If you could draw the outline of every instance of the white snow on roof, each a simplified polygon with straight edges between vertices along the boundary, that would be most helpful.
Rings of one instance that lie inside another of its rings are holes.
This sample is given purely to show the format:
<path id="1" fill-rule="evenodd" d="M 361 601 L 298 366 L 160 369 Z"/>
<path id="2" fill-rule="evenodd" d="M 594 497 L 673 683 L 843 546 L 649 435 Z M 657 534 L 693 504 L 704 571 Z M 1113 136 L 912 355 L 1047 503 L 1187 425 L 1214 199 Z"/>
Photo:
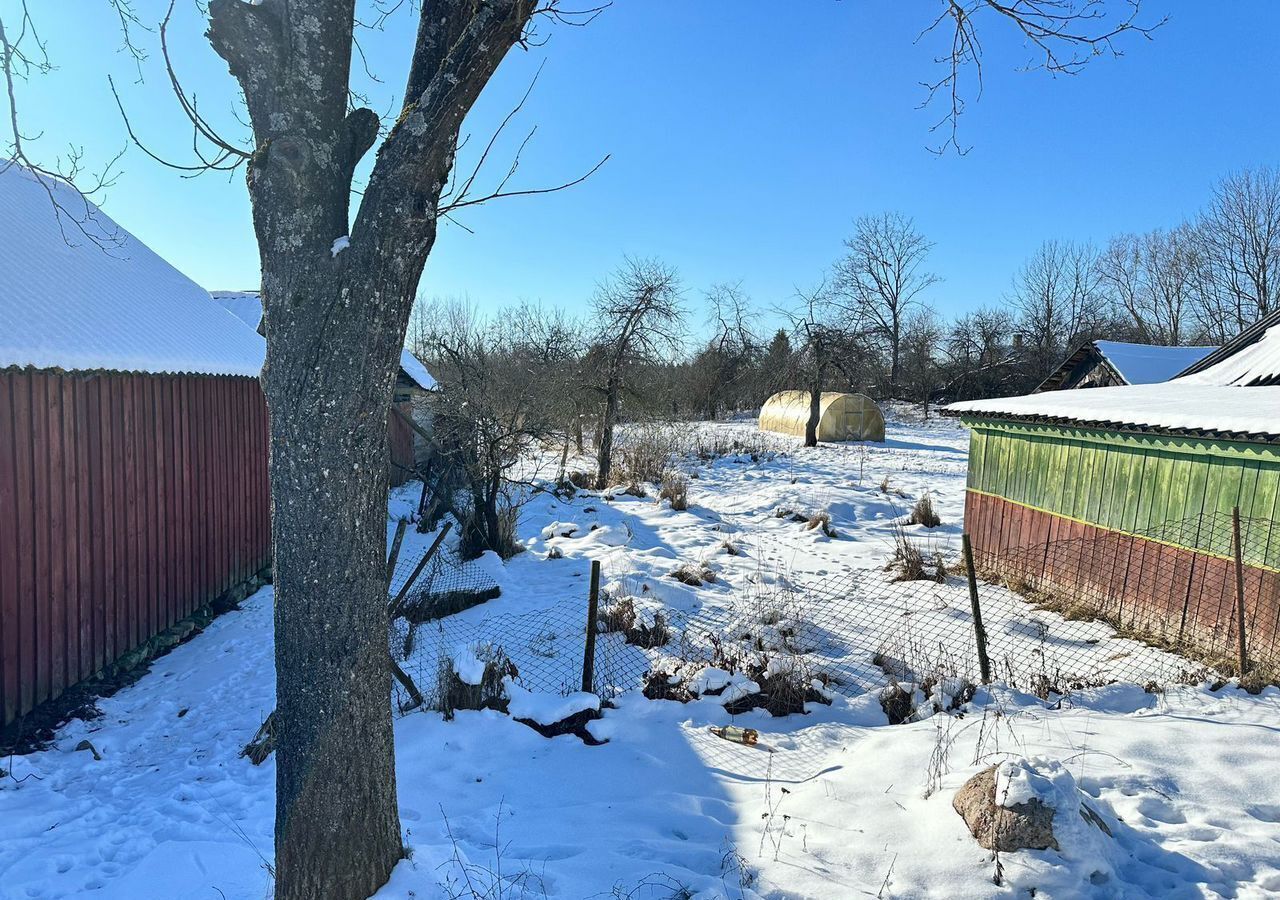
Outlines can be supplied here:
<path id="1" fill-rule="evenodd" d="M 1177 380 L 1190 384 L 1219 385 L 1246 385 L 1260 379 L 1275 378 L 1280 375 L 1280 322 L 1266 330 L 1260 338 L 1219 362 L 1201 371 Z"/>
<path id="2" fill-rule="evenodd" d="M 266 347 L 261 337 L 211 302 L 209 294 L 120 227 L 66 183 L 39 176 L 15 164 L 0 162 L 0 367 L 99 371 L 258 376 Z M 49 193 L 68 211 L 59 218 Z"/>
<path id="3" fill-rule="evenodd" d="M 1217 348 L 1208 346 L 1178 347 L 1148 345 L 1105 340 L 1096 340 L 1095 345 L 1111 365 L 1131 385 L 1158 383 L 1169 380 Z"/>
<path id="4" fill-rule="evenodd" d="M 1280 434 L 1280 387 L 1244 387 L 1192 384 L 1179 379 L 1172 382 L 1037 393 L 1023 396 L 961 402 L 946 406 L 947 413 L 997 418 L 1042 418 L 1060 422 L 1120 429 L 1136 427 L 1178 431 L 1204 431 L 1265 436 Z"/>
<path id="5" fill-rule="evenodd" d="M 407 350 L 402 350 L 400 363 L 403 373 L 424 390 L 432 391 L 437 389 L 437 382 L 422 363 L 411 353 Z"/>
<path id="6" fill-rule="evenodd" d="M 212 291 L 212 297 L 221 305 L 256 331 L 261 323 L 263 314 L 260 293 L 256 291 Z M 421 388 L 429 391 L 437 389 L 437 383 L 423 364 L 410 351 L 401 349 L 400 366 L 402 373 Z"/>
<path id="7" fill-rule="evenodd" d="M 256 332 L 260 326 L 263 315 L 260 297 L 257 291 L 212 291 L 211 295 L 216 302 L 243 322 Z"/>

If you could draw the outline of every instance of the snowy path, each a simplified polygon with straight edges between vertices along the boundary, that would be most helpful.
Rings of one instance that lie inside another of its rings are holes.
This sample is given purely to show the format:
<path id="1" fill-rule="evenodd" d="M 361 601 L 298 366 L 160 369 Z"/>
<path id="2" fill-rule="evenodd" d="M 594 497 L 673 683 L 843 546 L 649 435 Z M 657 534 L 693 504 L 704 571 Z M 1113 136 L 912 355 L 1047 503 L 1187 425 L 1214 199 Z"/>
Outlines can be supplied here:
<path id="1" fill-rule="evenodd" d="M 803 716 L 776 719 L 757 711 L 734 721 L 761 731 L 761 748 L 726 743 L 706 730 L 731 719 L 712 699 L 683 705 L 626 695 L 591 730 L 609 743 L 589 748 L 571 736 L 549 740 L 497 713 L 460 713 L 452 723 L 426 712 L 396 719 L 397 765 L 402 822 L 411 853 L 378 898 L 470 897 L 456 889 L 462 861 L 476 886 L 503 872 L 506 898 L 670 897 L 681 887 L 699 898 L 1026 897 L 1034 885 L 1037 898 L 1261 898 L 1280 894 L 1280 795 L 1274 749 L 1280 740 L 1280 690 L 1257 697 L 1187 685 L 1157 695 L 1120 685 L 1080 692 L 1055 709 L 1026 694 L 1001 689 L 980 693 L 963 713 L 889 727 L 874 695 L 844 696 Z M 160 660 L 139 683 L 101 702 L 102 718 L 67 725 L 50 750 L 11 760 L 12 777 L 0 777 L 0 898 L 102 897 L 111 900 L 262 898 L 269 896 L 274 767 L 254 767 L 236 754 L 273 705 L 270 589 Z M 721 461 L 700 468 L 686 513 L 634 498 L 562 502 L 542 494 L 524 508 L 521 530 L 531 549 L 494 570 L 504 596 L 456 617 L 471 624 L 584 603 L 588 559 L 603 557 L 607 580 L 687 611 L 719 614 L 776 562 L 803 580 L 880 566 L 888 549 L 893 519 L 923 490 L 933 490 L 947 537 L 957 534 L 963 505 L 965 435 L 948 424 L 891 425 L 889 444 L 878 448 L 826 447 L 756 464 Z M 1002 855 L 1004 885 L 993 885 L 994 862 L 975 843 L 950 805 L 954 791 L 973 771 L 1010 753 L 1061 760 L 1116 833 L 1104 850 L 1068 844 L 1063 850 Z M 772 516 L 776 507 L 830 511 L 842 538 L 833 541 Z M 679 560 L 712 562 L 722 574 L 717 583 L 691 589 L 665 576 Z M 542 539 L 542 528 L 555 521 L 577 521 L 582 535 Z M 573 665 L 577 636 L 566 635 L 551 650 Z M 729 558 L 719 547 L 726 537 L 747 543 L 749 555 Z M 911 499 L 889 501 L 877 488 L 885 475 Z M 88 738 L 103 758 L 73 748 Z M 410 531 L 406 553 L 428 540 Z M 565 558 L 544 558 L 554 544 Z M 412 502 L 402 491 L 392 509 Z"/>

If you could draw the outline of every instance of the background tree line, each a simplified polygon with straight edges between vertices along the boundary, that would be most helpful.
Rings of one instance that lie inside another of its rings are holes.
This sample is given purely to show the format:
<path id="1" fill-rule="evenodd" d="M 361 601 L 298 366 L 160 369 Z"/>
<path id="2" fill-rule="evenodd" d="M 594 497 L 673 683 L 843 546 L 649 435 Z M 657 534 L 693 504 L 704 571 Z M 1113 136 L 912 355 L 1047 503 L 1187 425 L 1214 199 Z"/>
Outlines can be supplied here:
<path id="1" fill-rule="evenodd" d="M 410 327 L 409 346 L 430 365 L 455 397 L 443 403 L 493 413 L 493 421 L 518 421 L 525 439 L 568 434 L 565 451 L 596 452 L 599 478 L 607 480 L 613 425 L 636 418 L 711 419 L 757 410 L 770 394 L 786 389 L 859 391 L 875 398 L 934 402 L 1032 391 L 1080 342 L 1096 338 L 1169 345 L 1219 345 L 1280 305 L 1276 282 L 1280 258 L 1280 171 L 1267 167 L 1233 173 L 1216 183 L 1205 209 L 1188 221 L 1142 233 L 1118 233 L 1102 244 L 1046 239 L 1014 274 L 1003 301 L 945 320 L 927 300 L 942 279 L 927 265 L 933 245 L 908 216 L 893 211 L 857 218 L 839 256 L 817 284 L 780 303 L 764 305 L 747 296 L 740 283 L 727 282 L 690 292 L 673 268 L 657 260 L 630 259 L 599 285 L 586 316 L 576 320 L 561 311 L 525 306 L 484 317 L 456 302 L 419 303 Z"/>

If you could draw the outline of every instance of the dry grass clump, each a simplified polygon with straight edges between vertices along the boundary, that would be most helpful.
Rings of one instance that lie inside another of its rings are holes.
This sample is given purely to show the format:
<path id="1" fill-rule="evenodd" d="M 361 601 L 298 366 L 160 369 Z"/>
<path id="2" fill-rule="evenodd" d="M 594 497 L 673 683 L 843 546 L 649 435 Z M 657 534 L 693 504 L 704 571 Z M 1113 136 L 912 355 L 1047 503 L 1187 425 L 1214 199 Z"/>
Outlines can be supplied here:
<path id="1" fill-rule="evenodd" d="M 734 543 L 730 539 L 726 539 L 721 542 L 720 548 L 729 556 L 737 556 L 744 555 L 742 550 Z"/>
<path id="2" fill-rule="evenodd" d="M 805 528 L 811 531 L 820 529 L 822 533 L 831 538 L 839 536 L 831 522 L 831 515 L 826 511 L 820 511 L 810 515 L 806 521 Z"/>
<path id="3" fill-rule="evenodd" d="M 634 601 L 629 597 L 623 597 L 603 607 L 598 614 L 597 629 L 600 633 L 622 633 L 626 643 L 645 649 L 650 649 L 666 645 L 671 639 L 671 631 L 662 612 L 655 612 L 651 623 L 643 621 L 636 611 Z"/>
<path id="4" fill-rule="evenodd" d="M 620 492 L 623 494 L 633 496 L 640 499 L 644 499 L 648 496 L 648 492 L 643 483 L 635 479 L 630 479 L 627 483 L 625 488 Z"/>
<path id="5" fill-rule="evenodd" d="M 263 722 L 253 737 L 240 752 L 240 756 L 248 758 L 253 765 L 260 765 L 269 757 L 276 747 L 276 733 L 274 711 Z"/>
<path id="6" fill-rule="evenodd" d="M 939 526 L 943 523 L 935 509 L 929 492 L 925 492 L 918 498 L 911 511 L 907 524 L 914 525 L 919 525 L 929 528 L 934 528 Z"/>
<path id="7" fill-rule="evenodd" d="M 696 563 L 686 562 L 668 574 L 685 585 L 696 587 L 706 583 L 714 583 L 717 577 L 715 572 L 704 562 Z"/>
<path id="8" fill-rule="evenodd" d="M 689 487 L 689 479 L 684 474 L 674 470 L 670 470 L 662 477 L 659 495 L 659 500 L 669 500 L 672 510 L 687 510 L 689 505 L 688 495 Z"/>
<path id="9" fill-rule="evenodd" d="M 579 490 L 589 490 L 594 487 L 595 479 L 595 473 L 587 471 L 576 470 L 567 473 L 567 481 Z"/>
<path id="10" fill-rule="evenodd" d="M 934 552 L 930 558 L 926 558 L 925 553 L 919 544 L 911 540 L 900 527 L 896 532 L 894 552 L 885 569 L 894 573 L 893 581 L 918 581 L 925 580 L 944 584 L 946 576 L 946 564 L 940 552 Z"/>
<path id="11" fill-rule="evenodd" d="M 815 680 L 802 656 L 792 656 L 754 656 L 744 668 L 745 674 L 760 687 L 758 692 L 741 697 L 726 704 L 724 709 L 732 715 L 739 715 L 753 709 L 763 709 L 776 717 L 805 712 L 805 704 L 812 701 L 830 705 L 831 700 L 812 686 Z M 816 680 L 826 684 L 827 678 L 819 676 Z"/>
<path id="12" fill-rule="evenodd" d="M 481 683 L 477 685 L 467 684 L 456 674 L 452 657 L 442 655 L 437 670 L 437 689 L 434 708 L 443 713 L 446 719 L 452 719 L 457 710 L 493 709 L 505 712 L 508 702 L 504 681 L 508 677 L 518 677 L 518 671 L 501 647 L 485 644 L 473 648 L 477 657 L 484 665 Z"/>
<path id="13" fill-rule="evenodd" d="M 601 608 L 598 614 L 598 632 L 603 633 L 623 633 L 634 624 L 636 617 L 634 602 L 630 597 L 622 597 L 611 602 Z"/>
<path id="14" fill-rule="evenodd" d="M 642 694 L 650 700 L 670 700 L 681 703 L 691 702 L 695 697 L 687 688 L 682 678 L 669 672 L 664 668 L 658 668 L 644 673 Z"/>
<path id="15" fill-rule="evenodd" d="M 1280 685 L 1280 668 L 1263 664 L 1254 663 L 1248 672 L 1239 679 L 1239 686 L 1250 694 L 1258 695 L 1267 687 L 1273 685 Z"/>
<path id="16" fill-rule="evenodd" d="M 892 486 L 890 476 L 886 474 L 882 479 L 879 486 L 880 492 L 887 495 L 901 497 L 905 497 L 906 493 L 901 489 Z"/>
<path id="17" fill-rule="evenodd" d="M 775 518 L 784 519 L 803 524 L 807 530 L 820 530 L 829 537 L 837 537 L 837 533 L 831 523 L 831 515 L 825 510 L 806 513 L 785 506 L 775 508 L 773 515 Z"/>
<path id="18" fill-rule="evenodd" d="M 466 509 L 461 524 L 459 544 L 459 552 L 464 559 L 474 559 L 491 550 L 497 553 L 503 559 L 509 559 L 525 549 L 518 539 L 519 508 L 515 506 L 501 506 L 497 512 L 497 526 L 496 541 L 491 543 L 483 512 L 472 508 Z"/>

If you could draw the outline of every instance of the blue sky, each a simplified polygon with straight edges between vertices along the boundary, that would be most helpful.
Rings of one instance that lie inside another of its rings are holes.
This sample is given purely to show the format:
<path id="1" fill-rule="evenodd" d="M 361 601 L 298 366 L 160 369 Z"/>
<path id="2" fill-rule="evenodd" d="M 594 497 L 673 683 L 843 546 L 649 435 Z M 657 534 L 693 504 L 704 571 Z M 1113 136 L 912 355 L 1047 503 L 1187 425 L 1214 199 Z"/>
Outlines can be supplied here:
<path id="1" fill-rule="evenodd" d="M 893 209 L 909 214 L 936 245 L 929 265 L 943 278 L 928 298 L 946 316 L 1002 300 L 1016 266 L 1045 238 L 1103 241 L 1110 233 L 1175 224 L 1202 205 L 1215 179 L 1233 168 L 1273 162 L 1280 133 L 1275 107 L 1280 80 L 1271 45 L 1280 29 L 1280 3 L 1147 3 L 1149 17 L 1172 16 L 1153 41 L 1126 40 L 1122 59 L 1100 58 L 1076 78 L 1015 71 L 1033 57 L 1003 21 L 985 21 L 986 86 L 961 123 L 968 156 L 935 156 L 929 127 L 943 110 L 918 108 L 945 35 L 915 39 L 936 6 L 928 1 L 766 3 L 751 0 L 619 0 L 587 28 L 554 27 L 544 48 L 512 53 L 467 123 L 480 146 L 546 60 L 538 86 L 512 129 L 508 152 L 533 124 L 539 128 L 516 176 L 520 186 L 542 186 L 575 177 L 608 153 L 610 162 L 584 185 L 556 195 L 504 200 L 459 216 L 468 229 L 446 224 L 426 269 L 421 295 L 465 295 L 485 309 L 527 298 L 581 310 L 597 280 L 628 254 L 658 256 L 680 268 L 691 302 L 713 281 L 738 281 L 765 308 L 821 277 L 858 214 Z M 106 159 L 125 143 L 124 128 L 106 87 L 106 73 L 114 73 L 137 130 L 178 156 L 190 135 L 167 89 L 157 50 L 143 67 L 144 82 L 118 46 L 114 19 L 98 0 L 64 0 L 35 7 L 58 71 L 23 88 L 28 132 L 43 132 L 37 148 L 48 156 L 75 142 L 91 161 Z M 258 262 L 241 174 L 184 179 L 131 148 L 103 205 L 122 224 L 208 289 L 256 286 Z M 204 109 L 236 133 L 231 76 L 202 38 L 203 22 L 190 0 L 180 0 L 170 36 L 180 72 Z M 372 86 L 377 109 L 397 102 L 414 24 L 403 12 L 381 33 L 362 40 L 373 69 L 386 83 Z M 158 21 L 167 2 L 137 0 L 143 20 Z"/>

